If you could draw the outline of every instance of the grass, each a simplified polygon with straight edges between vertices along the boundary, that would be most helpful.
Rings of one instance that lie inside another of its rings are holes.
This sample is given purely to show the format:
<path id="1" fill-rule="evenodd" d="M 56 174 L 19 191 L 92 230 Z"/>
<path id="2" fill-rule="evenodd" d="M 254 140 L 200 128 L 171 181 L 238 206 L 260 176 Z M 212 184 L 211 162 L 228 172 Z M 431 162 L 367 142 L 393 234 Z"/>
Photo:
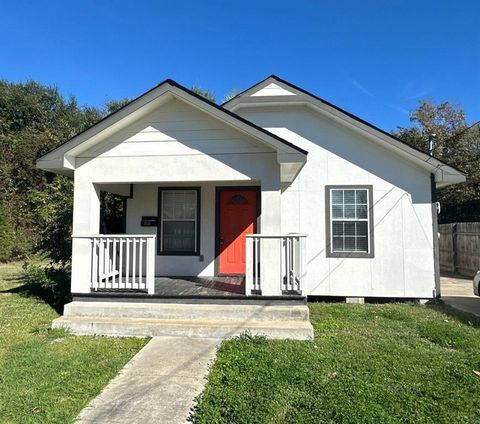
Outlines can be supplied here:
<path id="1" fill-rule="evenodd" d="M 315 341 L 276 341 L 246 336 L 223 342 L 208 379 L 207 385 L 191 418 L 194 423 L 468 423 L 480 423 L 480 377 L 473 371 L 480 371 L 480 337 L 479 322 L 455 314 L 441 305 L 431 307 L 411 304 L 381 304 L 357 305 L 318 303 L 310 304 L 311 318 L 315 331 Z"/>
<path id="2" fill-rule="evenodd" d="M 62 330 L 49 328 L 52 320 L 59 315 L 40 298 L 23 295 L 29 290 L 22 290 L 21 265 L 17 264 L 0 264 L 0 423 L 70 423 L 80 411 L 119 371 L 130 358 L 146 343 L 146 339 L 120 339 L 100 337 L 75 337 Z"/>

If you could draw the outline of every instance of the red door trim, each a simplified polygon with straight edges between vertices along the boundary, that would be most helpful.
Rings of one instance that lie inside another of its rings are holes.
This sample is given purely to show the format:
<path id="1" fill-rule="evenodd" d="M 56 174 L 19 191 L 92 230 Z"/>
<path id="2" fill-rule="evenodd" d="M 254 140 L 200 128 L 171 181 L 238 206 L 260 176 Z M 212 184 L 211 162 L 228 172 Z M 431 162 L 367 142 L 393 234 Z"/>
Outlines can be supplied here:
<path id="1" fill-rule="evenodd" d="M 223 191 L 252 191 L 256 193 L 256 219 L 254 223 L 254 232 L 257 233 L 258 231 L 259 218 L 261 213 L 261 199 L 260 192 L 261 194 L 260 186 L 216 186 L 215 207 L 215 253 L 214 270 L 215 276 L 219 276 L 219 266 L 220 244 L 219 235 L 220 237 L 220 193 Z M 233 273 L 228 275 L 234 275 Z"/>

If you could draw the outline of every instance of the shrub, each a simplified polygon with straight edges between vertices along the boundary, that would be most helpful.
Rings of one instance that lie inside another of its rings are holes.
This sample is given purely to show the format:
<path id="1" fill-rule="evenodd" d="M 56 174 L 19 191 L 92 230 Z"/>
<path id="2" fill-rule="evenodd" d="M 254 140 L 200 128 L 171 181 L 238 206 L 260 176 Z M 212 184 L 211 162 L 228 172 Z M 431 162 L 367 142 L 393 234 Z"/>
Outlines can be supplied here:
<path id="1" fill-rule="evenodd" d="M 73 180 L 60 176 L 56 176 L 50 183 L 45 185 L 42 190 L 32 190 L 31 194 L 38 216 L 37 233 L 39 236 L 39 242 L 36 249 L 53 261 L 62 264 L 66 264 L 71 258 L 71 244 L 72 222 L 73 198 Z"/>
<path id="2" fill-rule="evenodd" d="M 24 268 L 24 279 L 26 286 L 30 292 L 43 298 L 52 306 L 61 313 L 64 304 L 70 300 L 70 268 L 68 265 L 64 266 L 54 266 L 52 263 L 45 267 L 37 265 L 26 264 Z"/>

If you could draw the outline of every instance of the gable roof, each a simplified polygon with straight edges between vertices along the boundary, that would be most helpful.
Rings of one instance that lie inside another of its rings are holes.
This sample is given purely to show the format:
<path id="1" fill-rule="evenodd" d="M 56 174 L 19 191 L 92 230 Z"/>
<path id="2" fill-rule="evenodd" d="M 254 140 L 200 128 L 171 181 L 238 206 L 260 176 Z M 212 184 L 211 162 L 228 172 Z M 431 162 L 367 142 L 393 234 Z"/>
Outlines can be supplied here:
<path id="1" fill-rule="evenodd" d="M 275 75 L 271 75 L 260 82 L 246 89 L 221 105 L 224 108 L 235 111 L 242 107 L 250 106 L 297 105 L 306 105 L 323 112 L 339 120 L 350 124 L 357 129 L 370 134 L 388 144 L 400 150 L 412 159 L 425 163 L 438 178 L 439 186 L 464 181 L 466 173 L 442 160 L 429 155 L 399 138 L 389 133 L 351 113 Z"/>
<path id="2" fill-rule="evenodd" d="M 362 133 L 366 136 L 423 167 L 434 175 L 438 187 L 465 181 L 465 173 L 443 161 L 427 154 L 389 133 L 313 94 L 272 74 L 260 82 L 240 93 L 222 105 L 218 105 L 202 97 L 171 79 L 167 79 L 93 125 L 44 155 L 37 160 L 37 168 L 64 174 L 72 175 L 75 168 L 75 157 L 82 149 L 86 149 L 108 137 L 123 126 L 127 125 L 173 96 L 184 101 L 265 144 L 276 150 L 279 163 L 292 165 L 296 173 L 306 161 L 307 151 L 298 146 L 238 115 L 235 111 L 243 106 L 288 105 L 306 105 L 351 128 Z"/>
<path id="3" fill-rule="evenodd" d="M 159 99 L 167 93 L 188 102 L 237 129 L 274 148 L 284 158 L 290 156 L 291 162 L 305 162 L 307 151 L 243 118 L 231 111 L 223 108 L 170 79 L 167 79 L 131 101 L 116 111 L 108 115 L 96 123 L 45 154 L 37 160 L 37 168 L 62 173 L 70 174 L 75 167 L 73 161 L 69 159 L 69 155 L 73 156 L 81 148 L 87 148 L 105 138 L 118 127 L 120 123 L 126 121 L 130 122 L 145 108 L 149 111 L 159 103 Z"/>

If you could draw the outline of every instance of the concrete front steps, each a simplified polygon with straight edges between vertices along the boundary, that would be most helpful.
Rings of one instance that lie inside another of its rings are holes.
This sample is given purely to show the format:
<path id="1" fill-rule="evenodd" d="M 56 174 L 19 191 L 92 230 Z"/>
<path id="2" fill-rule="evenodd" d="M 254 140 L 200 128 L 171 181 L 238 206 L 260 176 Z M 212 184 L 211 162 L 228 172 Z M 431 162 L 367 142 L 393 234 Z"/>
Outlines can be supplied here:
<path id="1" fill-rule="evenodd" d="M 307 305 L 294 302 L 290 304 L 206 304 L 184 303 L 162 303 L 107 301 L 73 301 L 65 306 L 63 316 L 53 321 L 53 328 L 68 328 L 73 334 L 86 335 L 131 336 L 171 336 L 217 338 L 226 338 L 233 337 L 248 331 L 253 335 L 258 334 L 277 339 L 297 339 L 304 340 L 313 338 L 313 329 L 309 320 L 309 311 Z"/>

